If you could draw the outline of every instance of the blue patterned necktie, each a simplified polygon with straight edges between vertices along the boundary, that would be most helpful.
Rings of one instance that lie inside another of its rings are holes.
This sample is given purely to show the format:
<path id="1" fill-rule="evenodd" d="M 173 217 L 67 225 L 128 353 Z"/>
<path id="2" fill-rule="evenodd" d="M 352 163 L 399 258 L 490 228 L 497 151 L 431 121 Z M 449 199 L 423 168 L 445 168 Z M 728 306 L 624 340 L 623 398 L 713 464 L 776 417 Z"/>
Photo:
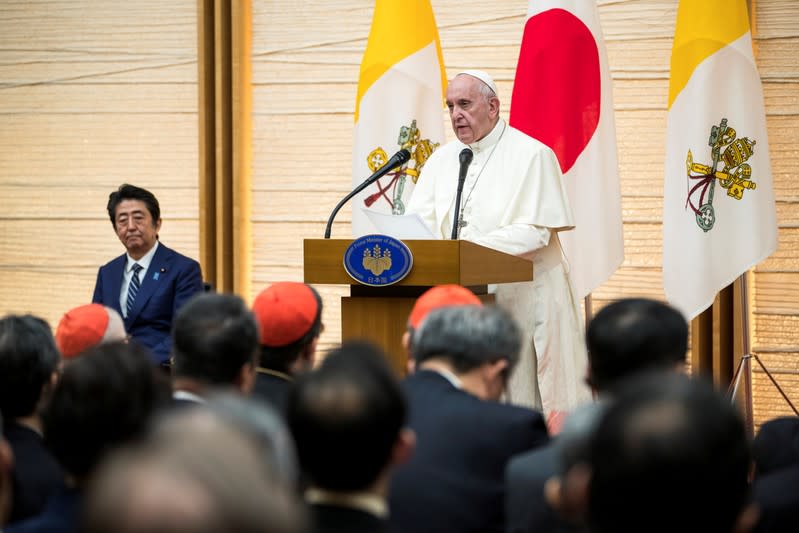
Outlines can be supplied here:
<path id="1" fill-rule="evenodd" d="M 132 267 L 133 273 L 128 290 L 126 304 L 126 316 L 129 316 L 134 303 L 135 299 L 140 287 L 139 273 L 143 267 L 136 262 Z"/>

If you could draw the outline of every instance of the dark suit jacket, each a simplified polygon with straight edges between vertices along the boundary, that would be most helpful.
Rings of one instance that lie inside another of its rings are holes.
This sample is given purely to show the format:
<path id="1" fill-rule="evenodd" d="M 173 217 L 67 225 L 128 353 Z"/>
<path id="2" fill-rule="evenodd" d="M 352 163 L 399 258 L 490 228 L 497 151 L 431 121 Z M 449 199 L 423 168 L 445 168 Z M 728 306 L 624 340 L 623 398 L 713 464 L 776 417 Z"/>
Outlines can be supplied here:
<path id="1" fill-rule="evenodd" d="M 544 496 L 544 485 L 548 479 L 560 473 L 563 461 L 572 462 L 588 453 L 590 438 L 604 411 L 607 403 L 602 402 L 581 405 L 571 412 L 562 427 L 561 433 L 546 445 L 513 458 L 507 466 L 505 475 L 506 485 L 506 532 L 511 533 L 536 533 L 544 531 L 552 533 L 573 533 L 588 531 L 585 527 L 574 525 L 559 517 L 547 503 Z"/>
<path id="2" fill-rule="evenodd" d="M 548 441 L 546 426 L 542 414 L 529 409 L 495 402 L 484 401 L 455 387 L 437 372 L 422 370 L 408 377 L 403 383 L 409 404 L 409 425 L 417 434 L 417 447 L 410 461 L 396 470 L 391 483 L 389 495 L 390 521 L 398 530 L 419 533 L 448 533 L 499 533 L 504 531 L 504 471 L 508 460 L 514 455 L 544 444 Z"/>
<path id="3" fill-rule="evenodd" d="M 310 506 L 313 522 L 312 533 L 385 533 L 389 531 L 386 521 L 368 512 L 351 508 L 325 504 L 314 504 Z"/>
<path id="4" fill-rule="evenodd" d="M 548 479 L 558 474 L 556 449 L 551 443 L 538 449 L 519 455 L 510 461 L 506 470 L 506 532 L 511 533 L 533 533 L 545 531 L 552 533 L 568 533 L 586 531 L 582 527 L 570 524 L 561 519 L 547 503 L 544 494 L 544 485 Z"/>
<path id="5" fill-rule="evenodd" d="M 78 489 L 64 488 L 55 493 L 48 503 L 43 513 L 27 520 L 16 523 L 4 529 L 4 533 L 73 533 L 80 530 L 80 515 L 82 507 L 82 494 Z"/>
<path id="6" fill-rule="evenodd" d="M 293 384 L 293 381 L 279 375 L 267 373 L 259 368 L 256 377 L 255 386 L 252 393 L 253 397 L 264 401 L 277 410 L 281 415 L 285 415 L 287 402 L 289 393 Z"/>
<path id="7" fill-rule="evenodd" d="M 3 427 L 4 434 L 14 454 L 14 462 L 12 472 L 12 504 L 11 513 L 8 520 L 9 524 L 40 514 L 44 509 L 51 496 L 63 486 L 64 475 L 58 463 L 44 445 L 42 437 L 32 429 L 9 421 Z"/>
<path id="8" fill-rule="evenodd" d="M 179 308 L 194 295 L 204 290 L 200 267 L 197 261 L 182 255 L 160 243 L 150 265 L 141 282 L 141 286 L 130 314 L 125 320 L 125 327 L 128 334 L 145 347 L 149 348 L 156 363 L 162 363 L 169 360 L 171 348 L 171 328 L 173 318 Z M 99 303 L 117 310 L 121 316 L 120 297 L 124 270 L 128 257 L 123 254 L 100 268 L 98 274 L 92 302 Z"/>
<path id="9" fill-rule="evenodd" d="M 794 533 L 799 531 L 799 465 L 794 465 L 757 477 L 753 484 L 753 500 L 760 506 L 760 518 L 754 533 Z"/>

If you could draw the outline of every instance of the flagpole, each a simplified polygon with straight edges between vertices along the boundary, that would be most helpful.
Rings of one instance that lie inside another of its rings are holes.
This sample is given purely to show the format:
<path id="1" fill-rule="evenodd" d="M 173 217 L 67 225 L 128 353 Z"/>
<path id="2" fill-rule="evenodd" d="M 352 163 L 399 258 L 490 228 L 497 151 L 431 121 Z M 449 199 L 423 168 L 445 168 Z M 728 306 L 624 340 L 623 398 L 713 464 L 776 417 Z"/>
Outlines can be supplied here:
<path id="1" fill-rule="evenodd" d="M 751 353 L 749 319 L 749 307 L 747 277 L 747 271 L 740 276 L 740 284 L 742 324 L 742 356 L 730 385 L 730 400 L 735 401 L 742 376 L 744 383 L 745 420 L 747 429 L 752 436 L 754 427 L 753 420 L 752 379 L 751 359 L 755 360 L 781 395 L 796 416 L 799 416 L 799 411 L 776 380 L 757 355 Z"/>
<path id="2" fill-rule="evenodd" d="M 585 318 L 584 327 L 587 329 L 588 324 L 592 316 L 592 294 L 590 293 L 584 297 L 584 312 Z"/>
<path id="3" fill-rule="evenodd" d="M 740 282 L 742 354 L 741 366 L 738 378 L 735 381 L 735 386 L 731 398 L 734 401 L 741 375 L 743 373 L 744 385 L 744 398 L 745 422 L 748 433 L 753 436 L 753 419 L 752 384 L 749 315 L 749 307 L 747 279 L 747 273 L 745 270 L 739 278 Z"/>

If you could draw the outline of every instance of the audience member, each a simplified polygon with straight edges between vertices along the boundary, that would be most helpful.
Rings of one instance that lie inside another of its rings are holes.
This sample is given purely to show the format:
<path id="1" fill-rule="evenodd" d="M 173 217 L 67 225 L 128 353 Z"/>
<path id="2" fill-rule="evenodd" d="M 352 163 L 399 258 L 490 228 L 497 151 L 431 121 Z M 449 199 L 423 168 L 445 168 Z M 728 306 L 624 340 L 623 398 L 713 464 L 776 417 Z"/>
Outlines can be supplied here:
<path id="1" fill-rule="evenodd" d="M 322 315 L 322 301 L 317 291 L 312 287 L 303 283 L 293 282 L 278 282 L 263 290 L 256 298 L 253 304 L 253 311 L 260 327 L 260 358 L 253 395 L 270 403 L 281 413 L 285 413 L 287 397 L 295 375 L 312 369 L 319 336 L 323 330 Z"/>
<path id="2" fill-rule="evenodd" d="M 66 359 L 74 357 L 83 351 L 91 347 L 104 342 L 122 341 L 126 339 L 126 334 L 123 319 L 115 309 L 98 304 L 87 304 L 72 309 L 63 315 L 56 330 L 55 340 L 62 356 Z"/>
<path id="3" fill-rule="evenodd" d="M 5 524 L 10 513 L 12 500 L 12 471 L 14 459 L 12 449 L 2 433 L 3 423 L 2 415 L 0 412 L 0 528 Z"/>
<path id="4" fill-rule="evenodd" d="M 412 373 L 415 369 L 415 364 L 412 354 L 414 333 L 418 330 L 424 320 L 431 311 L 445 307 L 453 306 L 468 305 L 483 306 L 481 300 L 471 291 L 464 287 L 454 284 L 447 284 L 432 287 L 423 293 L 415 302 L 408 319 L 407 328 L 402 339 L 402 343 L 407 355 L 407 372 Z"/>
<path id="5" fill-rule="evenodd" d="M 306 533 L 304 512 L 295 493 L 273 474 L 271 466 L 275 459 L 264 455 L 264 449 L 234 424 L 222 418 L 211 409 L 190 409 L 171 411 L 158 420 L 153 431 L 142 444 L 117 453 L 101 466 L 88 490 L 84 532 L 89 533 L 208 533 L 225 532 L 248 533 Z"/>
<path id="6" fill-rule="evenodd" d="M 253 315 L 240 297 L 229 294 L 205 293 L 193 297 L 176 315 L 173 334 L 173 397 L 178 404 L 203 402 L 203 396 L 217 389 L 226 388 L 235 390 L 245 395 L 250 395 L 254 384 L 258 339 L 258 328 Z"/>
<path id="7" fill-rule="evenodd" d="M 781 417 L 766 422 L 761 427 L 753 443 L 754 472 L 753 497 L 760 510 L 760 516 L 756 529 L 757 533 L 793 533 L 799 530 L 799 417 Z"/>
<path id="8" fill-rule="evenodd" d="M 200 266 L 196 261 L 180 254 L 159 243 L 158 233 L 162 223 L 158 200 L 150 191 L 128 184 L 124 184 L 109 195 L 107 209 L 113 228 L 127 252 L 99 268 L 92 301 L 114 309 L 123 317 L 126 331 L 137 341 L 149 349 L 156 363 L 163 364 L 168 362 L 171 350 L 170 331 L 175 313 L 194 295 L 204 290 Z"/>
<path id="9" fill-rule="evenodd" d="M 688 323 L 677 310 L 664 303 L 649 299 L 635 298 L 616 301 L 601 309 L 589 323 L 586 334 L 589 360 L 587 381 L 600 400 L 606 397 L 627 378 L 645 371 L 681 371 L 684 367 L 688 335 Z M 589 404 L 578 408 L 567 418 L 562 431 L 550 444 L 520 455 L 511 460 L 506 470 L 506 509 L 507 531 L 511 533 L 557 532 L 581 531 L 583 527 L 570 524 L 559 517 L 547 504 L 544 497 L 544 487 L 547 480 L 560 473 L 562 453 L 574 454 L 584 449 L 591 432 L 602 411 L 601 404 Z"/>
<path id="10" fill-rule="evenodd" d="M 753 441 L 753 458 L 755 469 L 755 478 L 793 466 L 799 465 L 799 418 L 791 416 L 792 417 L 779 417 L 763 423 Z"/>
<path id="11" fill-rule="evenodd" d="M 396 465 L 406 460 L 414 446 L 414 434 L 405 427 L 406 405 L 399 383 L 380 351 L 369 344 L 346 343 L 328 355 L 318 369 L 300 378 L 289 398 L 287 419 L 296 441 L 299 459 L 310 485 L 305 498 L 311 505 L 316 533 L 346 531 L 352 533 L 385 531 L 387 510 L 386 495 L 389 475 Z"/>
<path id="12" fill-rule="evenodd" d="M 48 500 L 63 484 L 63 474 L 57 462 L 45 447 L 42 437 L 43 430 L 40 412 L 49 397 L 56 380 L 60 358 L 49 325 L 39 318 L 29 315 L 10 315 L 0 319 L 0 408 L 5 422 L 3 432 L 13 452 L 15 459 L 12 471 L 12 505 L 8 523 L 13 523 L 39 514 L 44 508 Z"/>
<path id="13" fill-rule="evenodd" d="M 507 461 L 514 455 L 546 443 L 548 438 L 543 416 L 538 412 L 525 408 L 499 403 L 519 356 L 520 330 L 506 312 L 496 307 L 459 306 L 442 308 L 431 312 L 414 335 L 413 350 L 417 371 L 403 382 L 409 403 L 409 425 L 416 433 L 418 439 L 416 452 L 409 462 L 398 469 L 392 480 L 390 491 L 390 520 L 400 531 L 447 533 L 504 532 L 504 495 L 503 474 Z"/>
<path id="14" fill-rule="evenodd" d="M 636 377 L 622 387 L 599 422 L 590 440 L 589 459 L 572 467 L 564 474 L 559 491 L 556 484 L 548 484 L 548 494 L 558 508 L 586 518 L 591 533 L 630 533 L 634 532 L 669 533 L 676 531 L 691 533 L 725 533 L 750 531 L 758 513 L 748 502 L 750 451 L 744 424 L 735 407 L 707 383 L 674 373 L 657 372 Z"/>
<path id="15" fill-rule="evenodd" d="M 95 467 L 110 451 L 141 436 L 153 413 L 168 401 L 168 389 L 152 367 L 147 352 L 136 344 L 106 343 L 90 349 L 64 367 L 63 373 L 43 414 L 45 442 L 66 472 L 66 488 L 59 491 L 50 499 L 43 513 L 7 528 L 5 533 L 32 532 L 72 532 L 78 530 L 83 490 Z"/>
<path id="16" fill-rule="evenodd" d="M 282 416 L 273 408 L 254 398 L 248 398 L 232 392 L 223 391 L 212 394 L 206 398 L 205 409 L 188 410 L 194 416 L 184 415 L 182 410 L 173 410 L 165 414 L 163 418 L 171 418 L 175 420 L 165 420 L 157 425 L 155 433 L 162 433 L 168 438 L 177 440 L 184 431 L 183 424 L 188 425 L 195 434 L 202 426 L 196 419 L 222 420 L 250 439 L 262 456 L 270 476 L 280 480 L 283 485 L 295 489 L 298 484 L 299 471 L 294 440 Z M 212 429 L 217 425 L 209 422 L 208 427 Z"/>

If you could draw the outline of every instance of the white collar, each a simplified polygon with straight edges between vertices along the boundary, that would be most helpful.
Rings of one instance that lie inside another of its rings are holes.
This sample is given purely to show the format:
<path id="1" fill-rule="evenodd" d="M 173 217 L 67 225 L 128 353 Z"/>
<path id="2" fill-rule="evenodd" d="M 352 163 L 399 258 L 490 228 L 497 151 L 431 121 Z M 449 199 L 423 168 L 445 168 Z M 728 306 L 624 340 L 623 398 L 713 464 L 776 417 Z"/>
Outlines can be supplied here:
<path id="1" fill-rule="evenodd" d="M 373 493 L 364 491 L 360 492 L 341 492 L 331 491 L 319 488 L 308 488 L 305 493 L 305 499 L 308 503 L 315 504 L 326 504 L 352 508 L 366 512 L 381 518 L 388 517 L 388 507 L 385 499 L 378 495 Z"/>
<path id="2" fill-rule="evenodd" d="M 134 264 L 139 264 L 142 268 L 142 277 L 147 270 L 159 245 L 158 239 L 156 241 L 152 248 L 142 257 L 138 260 L 133 259 L 128 253 L 127 255 L 126 272 L 130 272 Z"/>
<path id="3" fill-rule="evenodd" d="M 455 374 L 448 370 L 441 368 L 425 368 L 425 370 L 429 370 L 433 372 L 437 373 L 451 383 L 454 387 L 458 389 L 462 389 L 462 382 Z"/>
<path id="4" fill-rule="evenodd" d="M 207 401 L 202 397 L 198 395 L 188 391 L 182 390 L 175 390 L 172 395 L 173 399 L 178 400 L 182 400 L 189 401 L 203 404 Z"/>
<path id="5" fill-rule="evenodd" d="M 498 142 L 506 126 L 505 121 L 500 117 L 495 126 L 490 133 L 481 139 L 470 144 L 469 146 L 476 154 L 492 147 Z"/>

